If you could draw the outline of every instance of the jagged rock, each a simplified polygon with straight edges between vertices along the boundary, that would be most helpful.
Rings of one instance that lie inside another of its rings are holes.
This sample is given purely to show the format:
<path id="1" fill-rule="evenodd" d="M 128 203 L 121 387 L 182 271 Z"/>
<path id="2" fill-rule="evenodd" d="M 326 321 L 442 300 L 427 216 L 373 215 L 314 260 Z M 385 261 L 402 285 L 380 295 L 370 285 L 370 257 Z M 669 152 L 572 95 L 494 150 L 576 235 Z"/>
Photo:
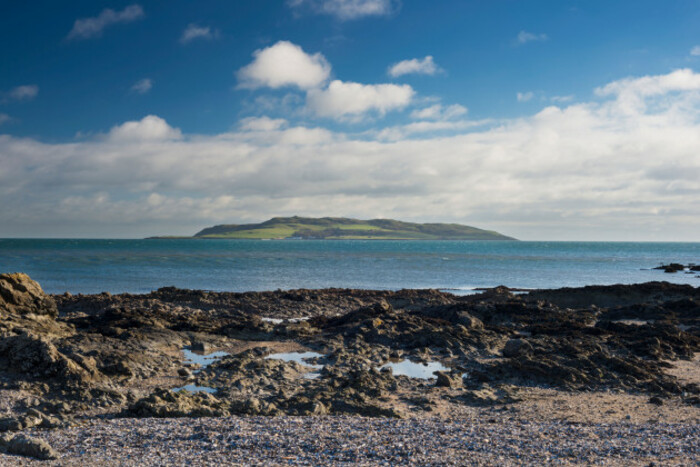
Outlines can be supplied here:
<path id="1" fill-rule="evenodd" d="M 41 460 L 49 460 L 58 458 L 58 454 L 46 441 L 39 439 L 23 435 L 18 435 L 13 437 L 6 436 L 0 438 L 0 449 L 10 454 L 35 458 Z"/>
<path id="2" fill-rule="evenodd" d="M 123 376 L 129 378 L 133 377 L 134 374 L 128 362 L 124 359 L 120 359 L 116 361 L 107 365 L 102 368 L 102 372 L 109 375 L 119 376 Z"/>
<path id="3" fill-rule="evenodd" d="M 517 357 L 529 353 L 534 348 L 526 340 L 522 339 L 510 339 L 506 344 L 504 348 L 502 353 L 504 357 L 511 358 Z"/>
<path id="4" fill-rule="evenodd" d="M 0 419 L 0 432 L 5 431 L 19 431 L 37 426 L 42 423 L 42 417 L 33 415 L 25 415 L 25 416 Z"/>
<path id="5" fill-rule="evenodd" d="M 35 378 L 58 378 L 63 380 L 84 383 L 92 380 L 99 376 L 99 372 L 95 367 L 94 360 L 76 357 L 87 366 L 82 366 L 74 360 L 65 356 L 47 339 L 29 334 L 8 337 L 0 340 L 0 356 L 5 357 L 0 360 L 0 368 Z"/>
<path id="6" fill-rule="evenodd" d="M 183 417 L 216 417 L 230 415 L 229 406 L 212 395 L 205 392 L 191 393 L 184 391 L 175 392 L 161 389 L 146 397 L 139 400 L 129 407 L 127 414 L 142 417 L 156 417 L 160 418 Z"/>
<path id="7" fill-rule="evenodd" d="M 10 313 L 46 315 L 53 317 L 57 317 L 58 313 L 56 304 L 54 300 L 43 292 L 41 286 L 27 275 L 23 273 L 14 273 L 10 274 L 0 274 L 0 308 Z"/>
<path id="8" fill-rule="evenodd" d="M 660 397 L 656 396 L 654 396 L 649 399 L 649 403 L 659 406 L 661 406 L 665 403 L 663 401 Z"/>
<path id="9" fill-rule="evenodd" d="M 201 352 L 206 354 L 210 353 L 211 349 L 211 347 L 208 343 L 202 342 L 196 341 L 198 342 L 193 342 L 190 346 L 190 350 L 194 351 L 195 352 Z"/>
<path id="10" fill-rule="evenodd" d="M 683 271 L 685 268 L 685 266 L 681 264 L 677 263 L 670 263 L 670 264 L 657 267 L 653 268 L 657 270 L 662 270 L 666 273 L 675 273 L 679 271 Z"/>
<path id="11" fill-rule="evenodd" d="M 463 384 L 461 375 L 457 374 L 452 374 L 447 372 L 441 371 L 437 371 L 433 374 L 435 374 L 437 378 L 436 385 L 438 387 L 457 388 L 462 387 Z"/>

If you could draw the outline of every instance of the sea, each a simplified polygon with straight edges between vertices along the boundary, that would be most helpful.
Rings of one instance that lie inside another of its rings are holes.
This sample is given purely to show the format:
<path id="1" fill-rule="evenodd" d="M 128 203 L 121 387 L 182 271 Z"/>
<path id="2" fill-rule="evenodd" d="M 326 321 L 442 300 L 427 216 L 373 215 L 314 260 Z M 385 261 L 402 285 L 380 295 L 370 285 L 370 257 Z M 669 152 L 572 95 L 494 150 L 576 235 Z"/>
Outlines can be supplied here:
<path id="1" fill-rule="evenodd" d="M 479 289 L 501 285 L 523 289 L 571 287 L 598 284 L 627 284 L 651 281 L 664 281 L 700 286 L 700 275 L 683 272 L 669 274 L 653 268 L 664 263 L 700 264 L 700 243 L 579 242 L 327 240 L 199 240 L 0 239 L 0 272 L 25 272 L 39 282 L 48 293 L 146 293 L 164 286 L 217 291 L 258 291 L 305 288 L 312 289 L 332 287 L 395 290 L 406 288 L 432 288 L 459 294 L 473 293 Z"/>

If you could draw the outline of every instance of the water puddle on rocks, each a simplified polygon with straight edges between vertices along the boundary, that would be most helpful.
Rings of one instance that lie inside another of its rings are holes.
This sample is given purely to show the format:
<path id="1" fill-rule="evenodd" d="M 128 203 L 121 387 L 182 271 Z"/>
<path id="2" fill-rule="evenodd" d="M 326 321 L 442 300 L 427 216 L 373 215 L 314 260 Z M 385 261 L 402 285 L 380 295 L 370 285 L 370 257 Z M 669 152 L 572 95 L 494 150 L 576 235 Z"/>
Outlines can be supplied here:
<path id="1" fill-rule="evenodd" d="M 299 318 L 288 318 L 284 319 L 276 318 L 261 318 L 262 321 L 271 323 L 275 325 L 281 324 L 285 322 L 292 324 L 299 323 L 304 321 L 308 321 L 311 317 L 301 317 Z"/>
<path id="2" fill-rule="evenodd" d="M 224 357 L 229 355 L 229 353 L 221 351 L 213 352 L 209 354 L 197 353 L 192 351 L 188 349 L 182 349 L 185 359 L 185 364 L 196 364 L 200 366 L 200 369 L 192 371 L 195 373 L 215 362 L 222 359 Z"/>
<path id="3" fill-rule="evenodd" d="M 439 362 L 417 363 L 407 360 L 396 362 L 390 362 L 383 365 L 378 369 L 391 368 L 394 376 L 404 375 L 413 378 L 428 379 L 437 377 L 433 373 L 436 371 L 450 371 L 450 369 Z"/>
<path id="4" fill-rule="evenodd" d="M 296 362 L 304 366 L 312 368 L 316 370 L 320 370 L 326 365 L 320 364 L 312 364 L 306 360 L 325 357 L 325 355 L 315 352 L 308 351 L 310 352 L 300 352 L 278 353 L 269 355 L 264 358 L 269 359 L 276 359 L 288 362 Z M 305 373 L 303 376 L 304 379 L 316 379 L 320 377 L 320 372 L 317 371 Z"/>
<path id="5" fill-rule="evenodd" d="M 197 364 L 200 368 L 192 370 L 192 373 L 196 374 L 206 367 L 228 355 L 228 352 L 218 351 L 207 354 L 199 352 L 195 352 L 189 349 L 182 349 L 185 359 L 185 364 Z M 204 386 L 198 386 L 193 384 L 189 384 L 181 387 L 173 388 L 172 392 L 179 392 L 185 390 L 191 393 L 205 392 L 212 394 L 217 392 L 217 390 L 213 388 Z"/>
<path id="6" fill-rule="evenodd" d="M 204 392 L 212 394 L 217 392 L 217 390 L 211 387 L 199 386 L 192 384 L 172 389 L 172 391 L 176 392 L 185 391 L 192 393 Z"/>
<path id="7" fill-rule="evenodd" d="M 312 359 L 325 357 L 325 355 L 315 352 L 308 351 L 310 352 L 300 352 L 278 353 L 272 354 L 265 357 L 267 359 L 276 359 L 281 360 L 287 362 L 296 362 L 302 365 L 312 368 L 320 370 L 325 366 L 321 364 L 314 364 L 306 361 Z"/>

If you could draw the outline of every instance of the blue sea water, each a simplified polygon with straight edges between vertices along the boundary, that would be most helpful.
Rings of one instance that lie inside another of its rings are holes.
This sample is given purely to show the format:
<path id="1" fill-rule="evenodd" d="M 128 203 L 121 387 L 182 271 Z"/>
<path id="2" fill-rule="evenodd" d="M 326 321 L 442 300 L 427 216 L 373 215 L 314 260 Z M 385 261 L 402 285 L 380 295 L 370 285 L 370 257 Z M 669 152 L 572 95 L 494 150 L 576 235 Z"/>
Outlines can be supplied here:
<path id="1" fill-rule="evenodd" d="M 242 240 L 84 240 L 0 239 L 0 272 L 26 272 L 51 293 L 147 292 L 165 286 L 222 291 L 256 291 L 282 289 L 340 287 L 376 289 L 434 288 L 466 293 L 475 288 L 501 285 L 523 288 L 547 288 L 599 284 L 632 283 L 661 280 L 700 286 L 700 274 L 667 274 L 651 268 L 667 262 L 700 263 L 700 243 L 566 242 L 509 242 L 432 241 L 292 240 L 270 241 Z"/>

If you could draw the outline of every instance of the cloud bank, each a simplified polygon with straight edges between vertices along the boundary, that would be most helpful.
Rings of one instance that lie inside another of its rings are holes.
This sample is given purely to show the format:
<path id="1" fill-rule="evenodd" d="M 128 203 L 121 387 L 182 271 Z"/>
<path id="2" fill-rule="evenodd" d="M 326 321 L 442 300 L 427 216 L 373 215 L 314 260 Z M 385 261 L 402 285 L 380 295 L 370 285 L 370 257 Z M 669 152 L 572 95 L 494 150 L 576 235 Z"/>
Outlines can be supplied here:
<path id="1" fill-rule="evenodd" d="M 362 218 L 389 217 L 420 221 L 454 221 L 495 229 L 524 239 L 696 240 L 700 226 L 700 90 L 700 75 L 688 69 L 667 74 L 624 79 L 600 87 L 596 100 L 564 106 L 549 106 L 529 117 L 482 124 L 459 118 L 413 122 L 427 131 L 403 131 L 397 139 L 382 138 L 379 133 L 356 135 L 264 117 L 244 119 L 233 131 L 213 136 L 185 135 L 157 115 L 121 124 L 93 140 L 64 144 L 48 144 L 29 138 L 0 135 L 0 217 L 0 236 L 22 235 L 52 225 L 51 234 L 118 235 L 187 234 L 214 223 L 262 220 L 274 215 L 344 215 Z M 424 118 L 444 114 L 444 108 L 425 113 Z"/>

